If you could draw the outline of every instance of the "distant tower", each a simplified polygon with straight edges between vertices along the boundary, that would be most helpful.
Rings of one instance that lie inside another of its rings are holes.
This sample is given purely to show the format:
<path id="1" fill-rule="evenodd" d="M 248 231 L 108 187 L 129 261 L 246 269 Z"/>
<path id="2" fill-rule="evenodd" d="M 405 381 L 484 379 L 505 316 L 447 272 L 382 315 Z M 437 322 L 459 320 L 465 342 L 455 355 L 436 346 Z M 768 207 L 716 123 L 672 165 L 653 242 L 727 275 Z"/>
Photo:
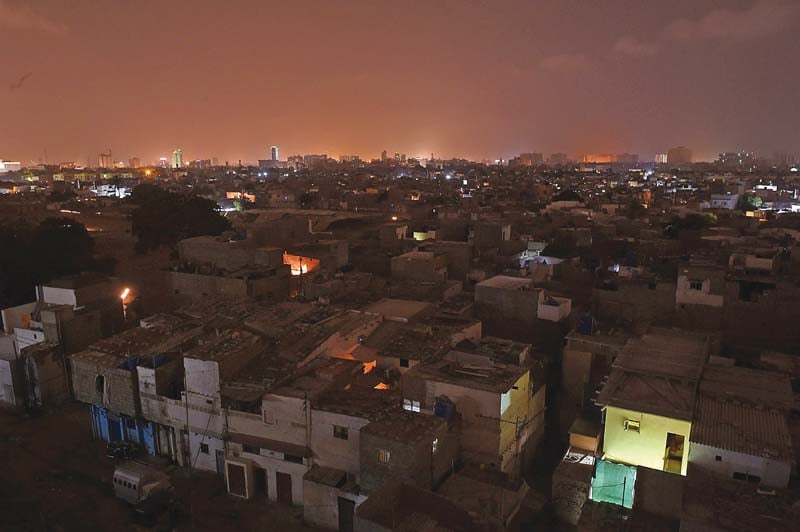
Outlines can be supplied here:
<path id="1" fill-rule="evenodd" d="M 99 155 L 99 164 L 100 168 L 111 168 L 113 165 L 112 154 L 110 149 L 109 149 Z"/>
<path id="2" fill-rule="evenodd" d="M 279 149 L 277 145 L 274 145 L 270 147 L 271 153 L 271 160 L 274 161 L 278 161 L 279 159 Z"/>
<path id="3" fill-rule="evenodd" d="M 388 156 L 388 154 L 386 150 L 383 150 L 381 154 L 381 161 L 384 162 L 387 160 Z"/>
<path id="4" fill-rule="evenodd" d="M 692 163 L 692 151 L 688 148 L 684 146 L 677 146 L 679 147 L 674 147 L 668 150 L 667 155 L 667 163 L 671 165 L 683 165 Z"/>
<path id="5" fill-rule="evenodd" d="M 173 151 L 172 158 L 172 168 L 178 169 L 183 167 L 183 153 L 182 148 L 178 147 Z"/>

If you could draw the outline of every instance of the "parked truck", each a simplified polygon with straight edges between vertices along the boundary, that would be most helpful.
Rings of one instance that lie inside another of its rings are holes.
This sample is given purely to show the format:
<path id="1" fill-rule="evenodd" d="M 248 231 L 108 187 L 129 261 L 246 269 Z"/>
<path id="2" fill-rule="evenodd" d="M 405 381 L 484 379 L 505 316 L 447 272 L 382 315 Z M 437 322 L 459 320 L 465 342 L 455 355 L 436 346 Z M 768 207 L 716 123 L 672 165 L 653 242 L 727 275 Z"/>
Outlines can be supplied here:
<path id="1" fill-rule="evenodd" d="M 171 493 L 173 489 L 168 476 L 163 472 L 138 462 L 129 461 L 121 464 L 114 470 L 113 481 L 115 496 L 133 505 L 138 505 L 148 499 L 157 496 L 162 497 L 166 494 Z"/>

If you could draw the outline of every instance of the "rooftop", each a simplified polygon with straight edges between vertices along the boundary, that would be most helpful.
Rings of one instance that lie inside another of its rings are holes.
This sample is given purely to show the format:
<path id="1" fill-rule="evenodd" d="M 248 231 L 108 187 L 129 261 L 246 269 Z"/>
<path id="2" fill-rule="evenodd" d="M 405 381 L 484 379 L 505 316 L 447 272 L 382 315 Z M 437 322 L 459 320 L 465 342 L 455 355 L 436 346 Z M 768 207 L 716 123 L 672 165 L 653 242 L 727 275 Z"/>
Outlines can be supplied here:
<path id="1" fill-rule="evenodd" d="M 691 443 L 704 445 L 750 455 L 785 461 L 794 461 L 794 455 L 791 437 L 784 414 L 776 410 L 762 408 L 734 401 L 718 399 L 701 394 L 698 400 L 696 413 L 693 421 L 690 439 Z"/>
<path id="2" fill-rule="evenodd" d="M 388 530 L 438 532 L 447 530 L 461 532 L 475 530 L 476 526 L 467 512 L 443 496 L 408 484 L 392 483 L 381 487 L 355 510 L 359 518 L 379 525 Z"/>
<path id="3" fill-rule="evenodd" d="M 401 410 L 397 410 L 393 415 L 381 417 L 371 422 L 361 429 L 361 433 L 407 443 L 415 443 L 430 440 L 437 430 L 446 425 L 446 421 L 438 417 L 434 416 L 412 413 Z"/>
<path id="4" fill-rule="evenodd" d="M 477 283 L 476 287 L 484 287 L 512 290 L 533 289 L 533 281 L 528 278 L 515 277 L 498 275 Z"/>
<path id="5" fill-rule="evenodd" d="M 378 314 L 391 321 L 402 321 L 407 322 L 419 317 L 434 307 L 429 302 L 398 299 L 384 298 L 364 308 L 363 311 L 367 313 Z"/>
<path id="6" fill-rule="evenodd" d="M 496 363 L 490 367 L 479 367 L 447 360 L 439 360 L 428 363 L 419 364 L 410 369 L 405 375 L 409 377 L 416 377 L 421 379 L 447 383 L 463 387 L 498 393 L 506 393 L 529 369 L 525 367 L 521 367 L 517 365 L 502 364 Z"/>
<path id="7" fill-rule="evenodd" d="M 689 527 L 700 530 L 723 530 L 733 532 L 788 532 L 800 529 L 800 512 L 794 509 L 797 505 L 797 496 L 786 490 L 776 490 L 765 493 L 759 493 L 757 484 L 716 477 L 695 467 L 690 462 L 688 474 L 685 481 L 681 520 Z"/>
<path id="8" fill-rule="evenodd" d="M 731 366 L 708 365 L 704 370 L 700 386 L 701 393 L 719 399 L 729 399 L 755 406 L 771 408 L 784 411 L 792 409 L 794 400 L 789 376 L 775 372 Z"/>
<path id="9" fill-rule="evenodd" d="M 605 406 L 611 406 L 678 419 L 692 420 L 697 385 L 708 355 L 708 339 L 703 335 L 671 329 L 651 328 L 649 332 L 640 338 L 631 339 L 614 361 L 612 372 L 597 398 L 595 403 Z"/>

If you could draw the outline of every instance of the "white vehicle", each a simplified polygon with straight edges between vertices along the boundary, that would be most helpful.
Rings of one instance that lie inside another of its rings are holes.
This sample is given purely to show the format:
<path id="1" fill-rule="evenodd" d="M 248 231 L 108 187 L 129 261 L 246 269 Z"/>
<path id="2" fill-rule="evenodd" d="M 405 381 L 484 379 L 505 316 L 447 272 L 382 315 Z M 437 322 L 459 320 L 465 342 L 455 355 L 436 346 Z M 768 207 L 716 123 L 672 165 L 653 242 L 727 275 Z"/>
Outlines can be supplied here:
<path id="1" fill-rule="evenodd" d="M 168 476 L 164 473 L 139 462 L 126 462 L 116 468 L 113 475 L 113 481 L 115 496 L 133 505 L 137 504 L 160 492 L 173 490 Z"/>

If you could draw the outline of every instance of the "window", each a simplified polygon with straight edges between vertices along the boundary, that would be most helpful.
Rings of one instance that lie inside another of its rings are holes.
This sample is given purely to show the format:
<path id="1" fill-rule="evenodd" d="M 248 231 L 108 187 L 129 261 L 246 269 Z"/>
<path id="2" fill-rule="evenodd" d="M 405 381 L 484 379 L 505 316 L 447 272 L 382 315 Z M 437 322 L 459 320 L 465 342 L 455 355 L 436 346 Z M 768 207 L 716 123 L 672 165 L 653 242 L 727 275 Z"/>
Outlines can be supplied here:
<path id="1" fill-rule="evenodd" d="M 260 454 L 260 447 L 251 445 L 243 444 L 242 449 L 243 447 L 243 452 L 244 452 L 252 454 Z"/>
<path id="2" fill-rule="evenodd" d="M 274 413 L 271 411 L 265 409 L 262 413 L 263 423 L 269 425 L 275 424 Z"/>
<path id="3" fill-rule="evenodd" d="M 333 437 L 344 440 L 348 440 L 349 434 L 348 428 L 343 426 L 333 425 Z"/>
<path id="4" fill-rule="evenodd" d="M 130 429 L 135 429 L 136 427 L 136 420 L 131 418 L 130 418 L 126 420 L 127 427 Z"/>
<path id="5" fill-rule="evenodd" d="M 511 403 L 511 390 L 502 394 L 501 396 L 500 413 L 503 414 L 509 407 Z"/>
<path id="6" fill-rule="evenodd" d="M 436 453 L 438 449 L 438 447 L 439 439 L 435 437 L 432 443 L 432 453 Z"/>
<path id="7" fill-rule="evenodd" d="M 401 358 L 399 361 L 399 363 L 400 367 L 405 368 L 409 368 L 409 360 L 407 359 Z"/>
<path id="8" fill-rule="evenodd" d="M 634 432 L 640 433 L 640 421 L 627 419 L 624 422 L 624 430 Z"/>
<path id="9" fill-rule="evenodd" d="M 284 460 L 290 462 L 299 464 L 303 464 L 303 457 L 289 454 L 284 453 Z"/>
<path id="10" fill-rule="evenodd" d="M 389 463 L 391 458 L 391 454 L 389 450 L 382 449 L 378 449 L 378 460 L 380 463 L 387 464 Z"/>
<path id="11" fill-rule="evenodd" d="M 209 447 L 207 443 L 200 443 L 200 452 L 202 452 L 204 454 L 209 454 Z"/>
<path id="12" fill-rule="evenodd" d="M 702 291 L 703 285 L 703 281 L 699 280 L 690 280 L 689 286 L 691 290 L 693 290 Z"/>
<path id="13" fill-rule="evenodd" d="M 716 455 L 715 457 L 715 461 L 721 462 L 722 460 L 722 456 L 720 455 Z"/>
<path id="14" fill-rule="evenodd" d="M 407 399 L 403 399 L 403 409 L 407 411 L 414 412 L 420 412 L 421 408 L 420 401 L 418 401 Z"/>
<path id="15" fill-rule="evenodd" d="M 761 480 L 759 476 L 751 475 L 746 473 L 738 472 L 733 472 L 733 478 L 737 480 L 744 480 L 757 483 Z"/>

